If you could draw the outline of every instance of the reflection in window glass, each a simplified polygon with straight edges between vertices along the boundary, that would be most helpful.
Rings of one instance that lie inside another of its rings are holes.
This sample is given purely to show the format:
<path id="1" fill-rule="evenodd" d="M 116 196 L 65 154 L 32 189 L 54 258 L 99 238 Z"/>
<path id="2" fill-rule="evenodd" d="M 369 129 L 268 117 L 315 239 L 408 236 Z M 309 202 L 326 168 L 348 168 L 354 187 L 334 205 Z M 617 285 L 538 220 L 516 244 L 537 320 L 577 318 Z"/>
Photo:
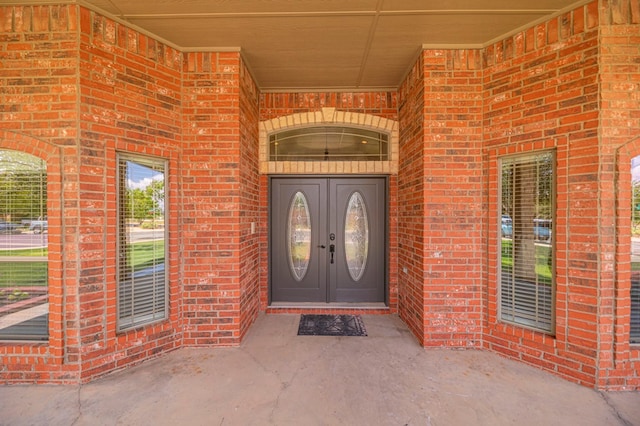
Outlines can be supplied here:
<path id="1" fill-rule="evenodd" d="M 633 158 L 631 166 L 632 178 L 632 199 L 631 256 L 631 302 L 630 343 L 640 343 L 640 156 Z"/>
<path id="2" fill-rule="evenodd" d="M 48 340 L 48 232 L 47 209 L 47 186 L 46 165 L 44 161 L 34 156 L 16 151 L 0 150 L 0 340 Z"/>
<path id="3" fill-rule="evenodd" d="M 309 127 L 281 132 L 270 136 L 269 141 L 269 161 L 389 161 L 389 138 L 387 134 L 358 128 L 340 127 Z"/>
<path id="4" fill-rule="evenodd" d="M 552 228 L 554 210 L 554 182 L 555 162 L 553 152 L 507 158 L 501 160 L 500 202 L 501 206 L 500 229 L 500 287 L 499 298 L 500 320 L 551 333 L 554 328 L 555 285 L 554 272 L 554 242 Z"/>
<path id="5" fill-rule="evenodd" d="M 122 330 L 164 319 L 167 315 L 167 296 L 165 247 L 165 210 L 167 201 L 165 195 L 165 162 L 124 156 L 120 156 L 118 161 L 119 171 L 118 206 L 119 210 L 118 279 L 118 329 Z"/>

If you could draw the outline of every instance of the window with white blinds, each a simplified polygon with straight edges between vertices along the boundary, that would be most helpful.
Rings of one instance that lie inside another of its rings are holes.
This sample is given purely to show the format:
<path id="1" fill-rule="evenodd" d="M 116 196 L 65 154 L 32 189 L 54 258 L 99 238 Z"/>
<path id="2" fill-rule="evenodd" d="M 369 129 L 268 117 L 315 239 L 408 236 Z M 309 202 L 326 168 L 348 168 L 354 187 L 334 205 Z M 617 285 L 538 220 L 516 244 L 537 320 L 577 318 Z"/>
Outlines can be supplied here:
<path id="1" fill-rule="evenodd" d="M 499 317 L 503 321 L 550 333 L 554 330 L 555 314 L 554 243 L 553 232 L 555 161 L 554 152 L 543 152 L 530 155 L 505 158 L 500 161 L 501 178 L 500 183 L 500 200 L 501 216 L 500 220 L 499 299 Z"/>
<path id="2" fill-rule="evenodd" d="M 165 194 L 166 162 L 162 160 L 156 160 L 125 155 L 119 155 L 118 160 L 118 213 L 119 217 L 118 260 L 118 291 L 117 306 L 118 330 L 124 330 L 165 319 L 168 306 L 165 253 L 166 249 L 165 213 L 167 200 Z"/>
<path id="3" fill-rule="evenodd" d="M 630 343 L 636 344 L 640 344 L 640 155 L 633 158 L 631 163 L 632 185 L 632 209 L 631 216 L 632 220 L 631 235 L 631 308 L 630 331 Z"/>
<path id="4" fill-rule="evenodd" d="M 41 159 L 26 153 L 8 150 L 0 150 L 0 340 L 48 340 L 48 318 L 49 314 L 48 293 L 48 233 L 47 210 L 47 182 L 46 163 Z"/>

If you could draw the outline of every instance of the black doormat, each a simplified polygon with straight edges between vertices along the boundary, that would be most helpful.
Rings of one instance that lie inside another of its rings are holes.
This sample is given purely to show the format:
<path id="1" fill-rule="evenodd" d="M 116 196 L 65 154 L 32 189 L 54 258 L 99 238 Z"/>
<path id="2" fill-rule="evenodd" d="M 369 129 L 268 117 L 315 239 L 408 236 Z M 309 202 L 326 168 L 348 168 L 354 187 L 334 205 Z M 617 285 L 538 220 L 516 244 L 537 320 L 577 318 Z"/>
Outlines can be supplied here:
<path id="1" fill-rule="evenodd" d="M 299 325 L 298 335 L 333 336 L 367 336 L 366 330 L 363 322 L 360 316 L 356 315 L 312 315 L 302 314 Z"/>

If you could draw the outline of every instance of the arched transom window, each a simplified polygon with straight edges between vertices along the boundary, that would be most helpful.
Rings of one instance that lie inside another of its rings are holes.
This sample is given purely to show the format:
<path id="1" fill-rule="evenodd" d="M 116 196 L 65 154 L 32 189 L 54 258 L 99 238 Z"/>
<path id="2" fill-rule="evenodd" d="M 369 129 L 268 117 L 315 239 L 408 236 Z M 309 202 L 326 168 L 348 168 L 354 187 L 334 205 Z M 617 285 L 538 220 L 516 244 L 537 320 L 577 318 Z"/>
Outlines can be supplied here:
<path id="1" fill-rule="evenodd" d="M 398 174 L 399 140 L 398 121 L 369 114 L 341 111 L 331 107 L 326 107 L 316 111 L 303 112 L 262 121 L 259 127 L 259 144 L 260 174 L 312 174 L 316 175 L 329 174 L 387 174 L 394 175 Z"/>
<path id="2" fill-rule="evenodd" d="M 315 126 L 282 131 L 269 136 L 269 161 L 387 161 L 389 157 L 389 134 L 355 127 L 339 126 Z"/>

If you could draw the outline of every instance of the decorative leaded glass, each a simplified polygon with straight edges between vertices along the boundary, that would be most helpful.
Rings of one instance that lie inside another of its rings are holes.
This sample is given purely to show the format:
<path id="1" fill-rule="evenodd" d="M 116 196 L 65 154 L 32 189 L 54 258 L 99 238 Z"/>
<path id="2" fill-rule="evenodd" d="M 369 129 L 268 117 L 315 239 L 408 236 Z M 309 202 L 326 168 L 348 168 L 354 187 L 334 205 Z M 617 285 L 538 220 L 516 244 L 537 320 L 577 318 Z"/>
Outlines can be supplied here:
<path id="1" fill-rule="evenodd" d="M 345 221 L 345 236 L 344 240 L 345 248 L 345 253 L 349 274 L 354 281 L 358 281 L 362 276 L 364 272 L 368 256 L 369 236 L 369 225 L 366 207 L 362 195 L 358 192 L 354 192 L 351 196 L 347 205 Z"/>
<path id="2" fill-rule="evenodd" d="M 290 267 L 293 275 L 297 281 L 301 281 L 308 270 L 311 252 L 311 221 L 307 199 L 302 192 L 297 192 L 293 198 L 289 210 L 289 214 L 287 228 L 287 243 L 289 262 Z"/>

